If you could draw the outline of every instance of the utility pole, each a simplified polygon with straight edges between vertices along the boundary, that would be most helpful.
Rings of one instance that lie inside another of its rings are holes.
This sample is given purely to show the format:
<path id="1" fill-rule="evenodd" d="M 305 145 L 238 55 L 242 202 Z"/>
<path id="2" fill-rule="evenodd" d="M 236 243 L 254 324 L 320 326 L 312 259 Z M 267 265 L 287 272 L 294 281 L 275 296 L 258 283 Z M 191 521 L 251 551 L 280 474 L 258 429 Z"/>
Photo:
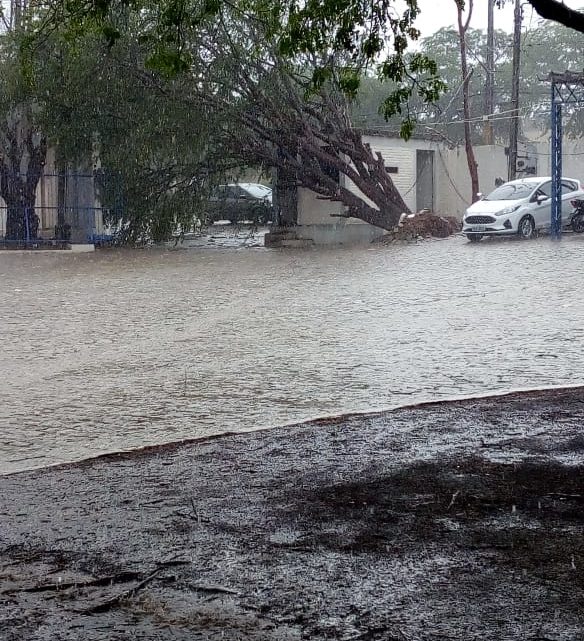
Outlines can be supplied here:
<path id="1" fill-rule="evenodd" d="M 485 90 L 484 111 L 485 119 L 483 133 L 483 142 L 487 145 L 494 145 L 494 136 L 492 115 L 494 112 L 494 0 L 488 0 L 487 46 L 486 59 L 486 77 Z"/>
<path id="2" fill-rule="evenodd" d="M 513 181 L 516 177 L 517 159 L 517 150 L 519 123 L 519 93 L 520 71 L 520 56 L 522 19 L 521 0 L 515 0 L 514 21 L 513 46 L 512 75 L 511 113 L 509 143 L 508 166 L 508 179 Z"/>

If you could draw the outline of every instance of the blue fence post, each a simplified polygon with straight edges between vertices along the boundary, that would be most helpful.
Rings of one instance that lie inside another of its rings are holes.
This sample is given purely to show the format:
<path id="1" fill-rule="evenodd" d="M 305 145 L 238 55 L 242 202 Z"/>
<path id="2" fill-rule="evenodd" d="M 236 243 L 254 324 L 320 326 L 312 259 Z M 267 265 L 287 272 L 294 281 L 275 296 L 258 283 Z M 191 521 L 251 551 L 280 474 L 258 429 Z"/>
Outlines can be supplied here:
<path id="1" fill-rule="evenodd" d="M 28 207 L 24 207 L 24 211 L 25 233 L 25 246 L 29 246 L 31 242 L 30 233 L 30 214 L 29 209 Z"/>
<path id="2" fill-rule="evenodd" d="M 555 83 L 552 81 L 552 105 L 551 122 L 552 128 L 551 151 L 552 195 L 551 204 L 551 239 L 560 241 L 562 230 L 561 180 L 562 174 L 562 104 L 556 101 L 556 90 Z"/>

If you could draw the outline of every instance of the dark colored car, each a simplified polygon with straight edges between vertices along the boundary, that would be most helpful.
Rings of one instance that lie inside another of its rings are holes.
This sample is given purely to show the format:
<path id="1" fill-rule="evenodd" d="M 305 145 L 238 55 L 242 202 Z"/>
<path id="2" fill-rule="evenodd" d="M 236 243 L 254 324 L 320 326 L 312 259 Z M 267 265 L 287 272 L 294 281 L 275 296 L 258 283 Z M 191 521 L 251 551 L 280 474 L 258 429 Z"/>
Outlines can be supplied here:
<path id="1" fill-rule="evenodd" d="M 253 224 L 265 224 L 272 219 L 272 189 L 258 183 L 238 183 L 218 186 L 209 200 L 206 214 L 208 223 L 216 223 L 220 221 L 228 221 L 234 224 L 248 223 Z"/>

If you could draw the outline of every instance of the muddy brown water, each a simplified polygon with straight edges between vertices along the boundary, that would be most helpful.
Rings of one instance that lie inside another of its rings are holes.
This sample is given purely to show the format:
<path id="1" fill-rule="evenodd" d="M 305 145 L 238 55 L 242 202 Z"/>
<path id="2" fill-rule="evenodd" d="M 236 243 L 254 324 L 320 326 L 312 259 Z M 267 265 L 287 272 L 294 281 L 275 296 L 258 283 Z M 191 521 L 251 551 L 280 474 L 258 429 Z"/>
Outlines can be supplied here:
<path id="1" fill-rule="evenodd" d="M 584 299 L 582 295 L 584 237 L 568 236 L 559 244 L 544 238 L 531 242 L 493 241 L 474 246 L 460 238 L 403 246 L 286 251 L 257 248 L 195 248 L 179 250 L 108 250 L 89 255 L 53 254 L 0 255 L 0 473 L 5 473 L 138 446 L 231 431 L 244 431 L 352 411 L 369 411 L 419 401 L 517 388 L 583 383 Z"/>

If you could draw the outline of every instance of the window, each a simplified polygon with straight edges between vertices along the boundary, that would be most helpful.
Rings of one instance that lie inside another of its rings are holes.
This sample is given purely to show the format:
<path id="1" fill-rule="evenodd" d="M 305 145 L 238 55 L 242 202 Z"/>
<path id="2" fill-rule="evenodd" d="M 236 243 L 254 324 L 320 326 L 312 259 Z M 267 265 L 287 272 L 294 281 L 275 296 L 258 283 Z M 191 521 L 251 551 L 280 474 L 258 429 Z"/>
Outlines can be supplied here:
<path id="1" fill-rule="evenodd" d="M 522 183 L 506 183 L 497 188 L 484 199 L 488 201 L 513 200 L 517 200 L 527 198 L 531 193 L 537 183 L 520 182 Z"/>
<path id="2" fill-rule="evenodd" d="M 543 195 L 544 195 L 549 198 L 551 198 L 552 192 L 552 188 L 551 181 L 547 181 L 549 182 L 544 183 L 537 189 L 536 196 Z"/>
<path id="3" fill-rule="evenodd" d="M 561 187 L 562 194 L 567 194 L 577 190 L 577 187 L 575 183 L 571 181 L 567 180 L 562 180 Z"/>

